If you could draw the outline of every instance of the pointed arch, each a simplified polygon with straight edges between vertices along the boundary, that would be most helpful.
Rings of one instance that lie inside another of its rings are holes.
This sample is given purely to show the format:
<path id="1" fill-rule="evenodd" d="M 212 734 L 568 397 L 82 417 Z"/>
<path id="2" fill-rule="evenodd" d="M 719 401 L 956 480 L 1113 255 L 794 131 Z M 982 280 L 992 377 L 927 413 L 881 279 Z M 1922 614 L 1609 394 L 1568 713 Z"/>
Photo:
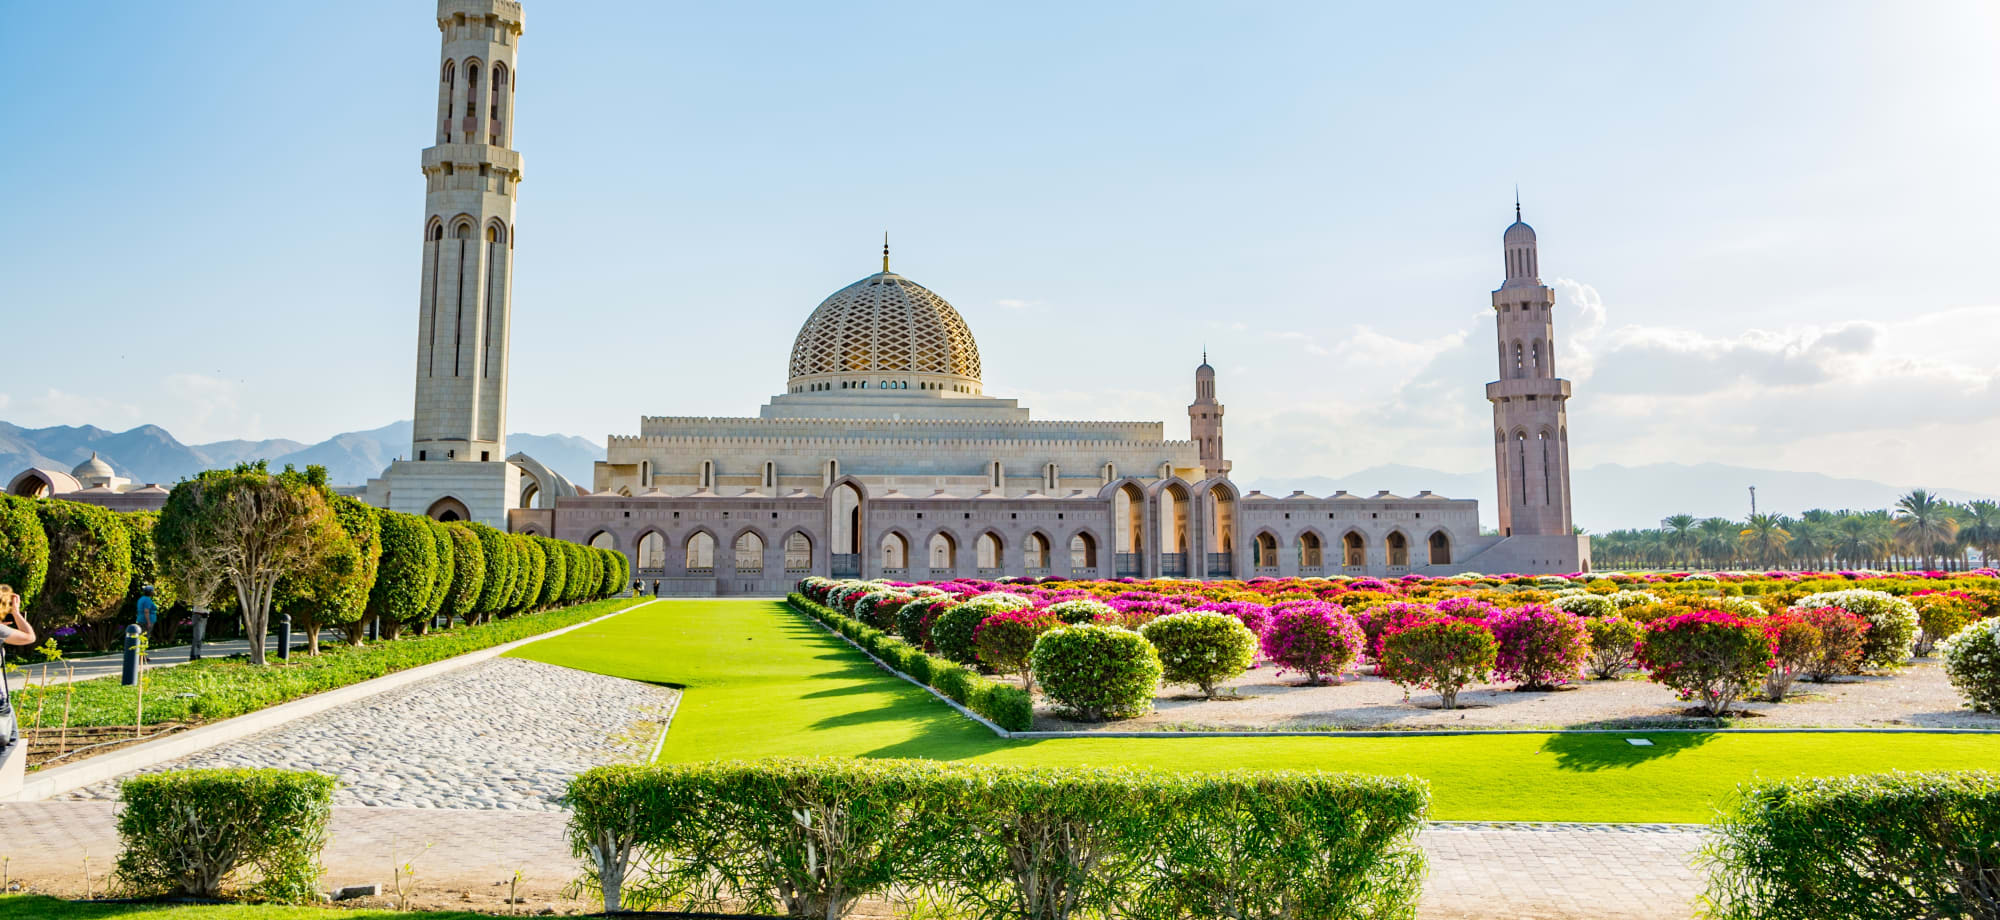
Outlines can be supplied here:
<path id="1" fill-rule="evenodd" d="M 1410 564 L 1410 542 L 1408 536 L 1398 529 L 1390 532 L 1384 539 L 1385 556 L 1386 564 L 1391 567 L 1400 567 L 1407 568 Z"/>
<path id="2" fill-rule="evenodd" d="M 605 529 L 600 529 L 589 538 L 585 545 L 594 548 L 615 551 L 619 550 L 618 541 L 616 535 Z"/>
<path id="3" fill-rule="evenodd" d="M 885 574 L 906 572 L 910 565 L 910 537 L 900 528 L 891 528 L 882 534 L 881 539 L 878 543 L 878 554 L 881 570 Z"/>
<path id="4" fill-rule="evenodd" d="M 1099 570 L 1098 543 L 1096 536 L 1088 531 L 1078 531 L 1072 535 L 1068 543 L 1070 558 L 1070 570 L 1072 575 L 1094 574 Z"/>
<path id="5" fill-rule="evenodd" d="M 637 567 L 641 569 L 662 570 L 666 565 L 667 537 L 658 528 L 649 528 L 640 534 L 636 542 L 637 551 L 636 555 Z"/>
<path id="6" fill-rule="evenodd" d="M 1431 533 L 1427 540 L 1428 550 L 1428 565 L 1441 565 L 1450 564 L 1452 560 L 1452 550 L 1450 537 L 1442 528 Z"/>
<path id="7" fill-rule="evenodd" d="M 474 519 L 466 504 L 455 496 L 447 495 L 435 500 L 425 512 L 426 516 L 434 520 L 446 522 L 459 521 L 470 521 Z"/>
<path id="8" fill-rule="evenodd" d="M 704 526 L 693 531 L 683 541 L 683 558 L 685 571 L 689 574 L 710 574 L 714 571 L 716 553 L 719 541 L 711 530 Z"/>
<path id="9" fill-rule="evenodd" d="M 1347 567 L 1365 567 L 1367 563 L 1367 546 L 1365 537 L 1357 530 L 1351 529 L 1342 535 L 1342 566 Z"/>
<path id="10" fill-rule="evenodd" d="M 793 527 L 781 539 L 784 555 L 784 566 L 787 574 L 797 574 L 811 571 L 814 566 L 814 539 L 803 527 Z"/>
<path id="11" fill-rule="evenodd" d="M 1301 532 L 1295 541 L 1301 574 L 1316 574 L 1324 567 L 1325 541 L 1318 532 L 1310 528 Z"/>
<path id="12" fill-rule="evenodd" d="M 1006 560 L 1006 547 L 1003 539 L 997 531 L 987 530 L 982 532 L 975 538 L 976 566 L 982 574 L 997 574 L 1004 568 Z"/>
<path id="13" fill-rule="evenodd" d="M 763 535 L 754 528 L 746 528 L 737 534 L 733 542 L 733 547 L 735 571 L 739 574 L 750 574 L 761 573 L 764 567 L 765 543 Z"/>
<path id="14" fill-rule="evenodd" d="M 1268 529 L 1258 531 L 1253 541 L 1253 566 L 1259 569 L 1274 569 L 1279 566 L 1278 549 L 1279 543 L 1275 533 Z"/>
<path id="15" fill-rule="evenodd" d="M 953 573 L 957 568 L 957 540 L 949 531 L 940 530 L 933 533 L 926 543 L 926 558 L 933 575 Z"/>
<path id="16" fill-rule="evenodd" d="M 1039 530 L 1033 530 L 1022 540 L 1021 553 L 1024 570 L 1037 574 L 1046 573 L 1050 565 L 1051 544 L 1047 535 Z"/>
<path id="17" fill-rule="evenodd" d="M 1190 486 L 1185 480 L 1175 476 L 1156 481 L 1150 488 L 1156 517 L 1157 544 L 1160 549 L 1160 576 L 1183 577 L 1189 572 L 1187 559 L 1192 543 L 1190 528 L 1192 521 L 1191 508 L 1194 496 Z"/>

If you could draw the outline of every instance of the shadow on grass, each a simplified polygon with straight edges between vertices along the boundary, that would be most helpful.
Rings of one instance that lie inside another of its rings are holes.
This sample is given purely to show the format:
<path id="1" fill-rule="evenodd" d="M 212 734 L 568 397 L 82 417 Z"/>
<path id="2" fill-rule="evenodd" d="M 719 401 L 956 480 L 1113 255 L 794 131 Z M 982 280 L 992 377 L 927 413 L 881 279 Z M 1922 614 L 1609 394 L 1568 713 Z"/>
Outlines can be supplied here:
<path id="1" fill-rule="evenodd" d="M 1675 732 L 1671 733 L 1597 734 L 1554 734 L 1545 741 L 1542 750 L 1555 756 L 1557 769 L 1584 772 L 1631 767 L 1661 758 L 1669 758 L 1704 745 L 1716 737 L 1714 732 Z M 1629 742 L 1630 737 L 1653 742 L 1649 745 L 1635 745 Z"/>
<path id="2" fill-rule="evenodd" d="M 239 904 L 224 906 L 167 902 L 77 902 L 50 897 L 29 895 L 0 895 L 0 920 L 96 920 L 112 918 L 158 918 L 162 920 L 191 920 L 205 916 L 226 916 L 236 920 L 300 920 L 324 918 L 331 920 L 490 920 L 491 915 L 454 911 L 432 912 L 404 912 L 388 910 L 347 910 Z"/>

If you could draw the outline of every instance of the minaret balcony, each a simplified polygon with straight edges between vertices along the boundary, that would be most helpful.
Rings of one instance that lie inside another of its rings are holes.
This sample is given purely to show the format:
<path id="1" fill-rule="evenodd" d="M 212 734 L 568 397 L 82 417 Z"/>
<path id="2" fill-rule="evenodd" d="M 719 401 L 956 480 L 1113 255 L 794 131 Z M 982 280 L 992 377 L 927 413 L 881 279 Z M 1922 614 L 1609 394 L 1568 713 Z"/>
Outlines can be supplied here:
<path id="1" fill-rule="evenodd" d="M 484 164 L 519 177 L 523 167 L 523 158 L 519 152 L 504 147 L 482 144 L 453 143 L 436 145 L 425 149 L 422 156 L 422 168 L 427 174 L 436 170 L 447 162 L 455 166 L 474 167 Z"/>
<path id="2" fill-rule="evenodd" d="M 1512 378 L 1491 382 L 1486 385 L 1486 394 L 1489 401 L 1522 399 L 1528 396 L 1536 396 L 1544 399 L 1567 400 L 1571 394 L 1571 383 L 1568 379 L 1549 377 L 1526 377 L 1522 378 Z"/>

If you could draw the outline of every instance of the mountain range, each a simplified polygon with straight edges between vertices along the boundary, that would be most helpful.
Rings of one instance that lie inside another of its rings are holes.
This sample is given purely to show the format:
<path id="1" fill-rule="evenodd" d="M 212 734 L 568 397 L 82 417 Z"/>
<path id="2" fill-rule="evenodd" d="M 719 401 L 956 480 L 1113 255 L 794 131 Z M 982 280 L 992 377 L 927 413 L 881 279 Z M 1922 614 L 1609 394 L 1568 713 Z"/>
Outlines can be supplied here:
<path id="1" fill-rule="evenodd" d="M 285 439 L 225 441 L 185 445 L 160 426 L 144 425 L 117 433 L 87 425 L 26 429 L 0 421 L 0 481 L 31 465 L 69 470 L 95 452 L 123 477 L 168 485 L 202 470 L 265 458 L 273 467 L 323 465 L 334 483 L 354 486 L 380 474 L 390 461 L 408 452 L 412 425 L 407 419 L 372 430 L 342 433 L 312 445 Z M 1602 464 L 1573 471 L 1576 522 L 1591 532 L 1658 526 L 1659 519 L 1678 512 L 1741 519 L 1749 512 L 1749 486 L 1757 486 L 1758 510 L 1790 514 L 1813 508 L 1877 509 L 1890 507 L 1910 487 L 1809 472 L 1771 470 L 1716 464 L 1657 463 L 1638 466 Z M 1402 465 L 1380 465 L 1337 477 L 1261 477 L 1242 485 L 1280 498 L 1297 489 L 1320 497 L 1342 489 L 1365 497 L 1383 489 L 1405 497 L 1426 489 L 1447 497 L 1478 499 L 1484 526 L 1494 527 L 1495 483 L 1489 471 L 1453 473 Z M 592 481 L 592 464 L 605 456 L 602 444 L 571 435 L 508 434 L 508 450 L 525 452 L 587 489 Z M 1996 498 L 1993 494 L 1946 488 L 1931 489 L 1951 502 Z"/>

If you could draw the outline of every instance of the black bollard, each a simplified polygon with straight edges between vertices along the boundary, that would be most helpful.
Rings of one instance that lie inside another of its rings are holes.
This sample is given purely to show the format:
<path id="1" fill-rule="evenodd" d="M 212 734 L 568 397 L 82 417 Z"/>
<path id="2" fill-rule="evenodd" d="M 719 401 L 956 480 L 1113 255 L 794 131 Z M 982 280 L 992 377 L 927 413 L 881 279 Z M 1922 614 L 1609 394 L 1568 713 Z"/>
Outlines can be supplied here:
<path id="1" fill-rule="evenodd" d="M 192 612 L 191 633 L 191 641 L 189 651 L 189 661 L 202 659 L 202 647 L 205 637 L 207 611 L 198 609 Z"/>
<path id="2" fill-rule="evenodd" d="M 126 628 L 121 677 L 121 684 L 125 686 L 133 686 L 138 683 L 139 671 L 139 651 L 141 631 L 137 624 L 131 624 Z"/>
<path id="3" fill-rule="evenodd" d="M 280 642 L 278 650 L 278 657 L 282 660 L 289 660 L 293 639 L 292 618 L 287 614 L 280 617 Z"/>

